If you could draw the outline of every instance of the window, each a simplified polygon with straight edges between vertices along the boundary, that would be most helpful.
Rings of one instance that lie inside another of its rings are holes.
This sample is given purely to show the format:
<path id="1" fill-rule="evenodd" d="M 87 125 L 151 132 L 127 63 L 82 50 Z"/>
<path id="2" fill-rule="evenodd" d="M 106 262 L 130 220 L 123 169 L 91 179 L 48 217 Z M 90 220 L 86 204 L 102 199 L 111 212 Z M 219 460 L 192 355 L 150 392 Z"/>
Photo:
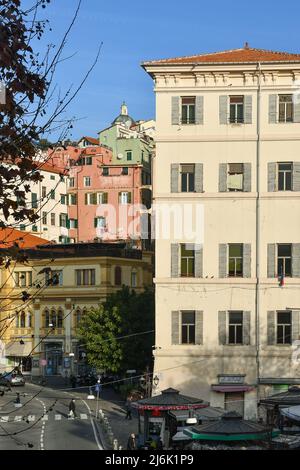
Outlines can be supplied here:
<path id="1" fill-rule="evenodd" d="M 195 312 L 193 311 L 184 311 L 182 312 L 181 313 L 181 343 L 184 344 L 195 344 Z"/>
<path id="2" fill-rule="evenodd" d="M 30 313 L 28 313 L 27 318 L 27 324 L 28 328 L 32 328 L 32 314 Z"/>
<path id="3" fill-rule="evenodd" d="M 91 186 L 91 178 L 89 176 L 85 176 L 83 179 L 84 185 L 84 187 L 88 187 Z"/>
<path id="4" fill-rule="evenodd" d="M 137 273 L 136 271 L 132 271 L 131 274 L 131 287 L 137 287 Z"/>
<path id="5" fill-rule="evenodd" d="M 55 226 L 55 222 L 56 224 L 55 219 L 55 213 L 51 213 L 51 225 L 54 226 Z"/>
<path id="6" fill-rule="evenodd" d="M 37 193 L 31 193 L 31 202 L 32 208 L 38 208 L 37 197 Z"/>
<path id="7" fill-rule="evenodd" d="M 244 121 L 244 96 L 230 96 L 230 123 L 243 123 Z"/>
<path id="8" fill-rule="evenodd" d="M 243 191 L 243 174 L 244 172 L 242 163 L 230 163 L 232 164 L 228 164 L 228 168 L 227 185 L 228 191 Z"/>
<path id="9" fill-rule="evenodd" d="M 122 170 L 122 175 L 128 175 L 128 167 L 123 167 Z"/>
<path id="10" fill-rule="evenodd" d="M 181 276 L 184 277 L 194 277 L 195 275 L 195 268 L 194 270 L 195 264 L 195 251 L 193 246 L 188 244 L 182 244 L 181 247 Z"/>
<path id="11" fill-rule="evenodd" d="M 119 195 L 119 204 L 130 204 L 131 202 L 131 192 L 120 192 Z"/>
<path id="12" fill-rule="evenodd" d="M 97 193 L 86 193 L 85 196 L 85 204 L 88 205 L 96 205 L 97 203 Z"/>
<path id="13" fill-rule="evenodd" d="M 82 320 L 83 316 L 83 315 L 80 309 L 77 309 L 75 315 L 75 326 L 78 327 L 79 327 L 80 324 Z"/>
<path id="14" fill-rule="evenodd" d="M 61 194 L 60 200 L 61 204 L 66 205 L 67 203 L 67 195 L 65 194 Z"/>
<path id="15" fill-rule="evenodd" d="M 67 214 L 63 213 L 62 212 L 59 216 L 60 220 L 60 227 L 63 227 L 68 228 L 68 218 Z"/>
<path id="16" fill-rule="evenodd" d="M 43 210 L 42 215 L 42 224 L 46 225 L 47 223 L 47 212 L 44 212 Z"/>
<path id="17" fill-rule="evenodd" d="M 102 174 L 104 176 L 109 176 L 109 168 L 107 167 L 103 167 Z"/>
<path id="18" fill-rule="evenodd" d="M 47 194 L 47 188 L 44 186 L 42 186 L 42 198 L 46 198 Z"/>
<path id="19" fill-rule="evenodd" d="M 277 344 L 291 344 L 292 342 L 292 317 L 291 312 L 283 311 L 285 312 L 277 312 Z"/>
<path id="20" fill-rule="evenodd" d="M 243 275 L 243 245 L 241 244 L 230 244 L 229 247 L 229 276 L 234 277 L 242 277 Z"/>
<path id="21" fill-rule="evenodd" d="M 229 327 L 228 340 L 228 344 L 243 344 L 243 312 L 241 311 L 233 311 L 229 312 Z"/>
<path id="22" fill-rule="evenodd" d="M 55 176 L 53 175 L 51 175 L 50 178 L 51 180 L 55 180 Z"/>
<path id="23" fill-rule="evenodd" d="M 279 95 L 279 122 L 283 122 L 285 123 L 289 122 L 293 122 L 293 96 L 291 95 Z"/>
<path id="24" fill-rule="evenodd" d="M 107 204 L 108 202 L 108 193 L 97 193 L 97 203 L 100 204 Z"/>
<path id="25" fill-rule="evenodd" d="M 104 229 L 106 226 L 106 218 L 102 216 L 98 217 L 97 216 L 94 220 L 94 227 L 97 228 Z"/>
<path id="26" fill-rule="evenodd" d="M 144 151 L 142 151 L 141 154 L 141 162 L 144 162 Z"/>
<path id="27" fill-rule="evenodd" d="M 14 273 L 15 279 L 15 286 L 18 287 L 31 287 L 32 285 L 32 272 L 30 271 L 18 271 Z"/>
<path id="28" fill-rule="evenodd" d="M 115 285 L 120 286 L 122 282 L 122 271 L 120 266 L 116 266 L 115 269 Z"/>
<path id="29" fill-rule="evenodd" d="M 77 203 L 77 195 L 76 193 L 73 193 L 69 194 L 69 204 L 72 205 L 76 205 Z"/>
<path id="30" fill-rule="evenodd" d="M 26 225 L 25 224 L 21 224 L 19 227 L 19 230 L 22 231 L 26 231 Z"/>
<path id="31" fill-rule="evenodd" d="M 127 161 L 131 161 L 132 159 L 132 151 L 126 151 L 126 157 Z"/>
<path id="32" fill-rule="evenodd" d="M 38 230 L 38 229 L 37 225 L 33 225 L 32 227 L 32 231 L 35 232 L 39 231 Z"/>
<path id="33" fill-rule="evenodd" d="M 185 164 L 181 165 L 181 191 L 184 192 L 194 192 L 195 188 L 195 165 L 193 164 Z"/>
<path id="34" fill-rule="evenodd" d="M 63 313 L 61 309 L 59 309 L 57 313 L 55 309 L 52 309 L 50 314 L 48 310 L 45 311 L 44 317 L 45 327 L 48 328 L 49 328 L 51 324 L 54 328 L 63 328 Z"/>
<path id="35" fill-rule="evenodd" d="M 83 269 L 81 270 L 76 270 L 76 282 L 77 286 L 86 285 L 95 285 L 95 269 Z"/>
<path id="36" fill-rule="evenodd" d="M 61 270 L 50 270 L 45 273 L 45 284 L 48 286 L 62 286 L 63 284 L 63 271 Z"/>
<path id="37" fill-rule="evenodd" d="M 69 187 L 75 187 L 75 178 L 74 177 L 70 177 L 69 180 Z"/>
<path id="38" fill-rule="evenodd" d="M 292 276 L 292 245 L 290 244 L 278 244 L 277 249 L 277 267 L 278 271 L 277 273 L 280 277 L 281 275 L 288 276 Z"/>
<path id="39" fill-rule="evenodd" d="M 22 311 L 20 317 L 20 328 L 25 328 L 26 326 L 26 316 L 24 311 Z"/>
<path id="40" fill-rule="evenodd" d="M 55 190 L 53 189 L 51 189 L 50 193 L 50 197 L 51 199 L 55 199 Z"/>
<path id="41" fill-rule="evenodd" d="M 181 100 L 181 120 L 182 124 L 195 124 L 195 97 L 182 97 Z"/>
<path id="42" fill-rule="evenodd" d="M 78 219 L 69 219 L 69 228 L 73 229 L 77 229 L 78 227 Z"/>
<path id="43" fill-rule="evenodd" d="M 281 191 L 288 191 L 292 190 L 292 163 L 278 163 L 278 190 Z"/>
<path id="44" fill-rule="evenodd" d="M 86 157 L 86 163 L 85 161 L 86 165 L 92 165 L 92 157 L 90 156 L 88 157 Z"/>

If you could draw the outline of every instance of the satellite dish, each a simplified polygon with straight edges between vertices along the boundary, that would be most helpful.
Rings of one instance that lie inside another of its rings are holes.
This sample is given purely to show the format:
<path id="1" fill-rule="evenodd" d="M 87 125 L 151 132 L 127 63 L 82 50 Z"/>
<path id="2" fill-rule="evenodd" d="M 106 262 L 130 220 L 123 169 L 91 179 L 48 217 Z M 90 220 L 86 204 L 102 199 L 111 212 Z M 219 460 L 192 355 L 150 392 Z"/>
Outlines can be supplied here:
<path id="1" fill-rule="evenodd" d="M 123 158 L 123 154 L 122 153 L 118 153 L 117 157 L 118 159 L 122 159 Z"/>

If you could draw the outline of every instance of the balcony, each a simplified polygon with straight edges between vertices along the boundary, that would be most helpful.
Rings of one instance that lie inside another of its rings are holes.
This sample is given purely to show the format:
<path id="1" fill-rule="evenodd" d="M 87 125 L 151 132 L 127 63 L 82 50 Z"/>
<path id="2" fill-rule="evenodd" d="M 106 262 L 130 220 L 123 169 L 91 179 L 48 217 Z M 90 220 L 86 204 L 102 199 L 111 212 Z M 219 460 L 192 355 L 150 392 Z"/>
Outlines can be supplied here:
<path id="1" fill-rule="evenodd" d="M 44 328 L 40 328 L 40 336 L 55 337 L 60 336 L 64 336 L 65 334 L 65 328 L 57 328 L 53 329 L 50 327 L 42 327 Z"/>
<path id="2" fill-rule="evenodd" d="M 34 328 L 28 327 L 20 328 L 16 328 L 16 327 L 11 330 L 11 332 L 12 336 L 16 337 L 21 336 L 29 336 L 31 337 L 34 333 Z"/>

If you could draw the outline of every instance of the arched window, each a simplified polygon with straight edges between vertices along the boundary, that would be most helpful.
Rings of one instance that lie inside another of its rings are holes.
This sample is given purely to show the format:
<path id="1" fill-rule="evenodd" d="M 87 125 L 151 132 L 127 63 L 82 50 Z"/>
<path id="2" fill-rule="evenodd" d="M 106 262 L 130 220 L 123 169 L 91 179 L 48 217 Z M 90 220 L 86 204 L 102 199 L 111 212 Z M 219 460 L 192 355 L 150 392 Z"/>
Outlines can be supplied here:
<path id="1" fill-rule="evenodd" d="M 51 312 L 51 318 L 50 322 L 53 326 L 54 327 L 58 326 L 57 325 L 57 318 L 55 309 L 52 309 Z"/>
<path id="2" fill-rule="evenodd" d="M 25 328 L 26 326 L 26 316 L 24 311 L 22 311 L 20 317 L 20 326 L 21 328 Z"/>
<path id="3" fill-rule="evenodd" d="M 48 309 L 46 309 L 44 313 L 44 326 L 47 327 L 49 326 L 50 322 L 50 314 Z"/>
<path id="4" fill-rule="evenodd" d="M 59 309 L 57 317 L 57 327 L 59 328 L 63 328 L 63 313 L 61 309 Z"/>
<path id="5" fill-rule="evenodd" d="M 82 313 L 80 309 L 79 308 L 76 310 L 75 317 L 75 327 L 78 327 L 82 319 Z"/>
<path id="6" fill-rule="evenodd" d="M 131 287 L 137 287 L 137 272 L 136 270 L 132 270 L 131 273 Z"/>
<path id="7" fill-rule="evenodd" d="M 20 327 L 20 316 L 19 312 L 16 312 L 16 316 L 15 320 L 16 322 L 15 324 L 17 328 Z"/>
<path id="8" fill-rule="evenodd" d="M 32 316 L 31 312 L 28 312 L 27 317 L 27 327 L 30 328 L 32 327 Z"/>
<path id="9" fill-rule="evenodd" d="M 121 285 L 122 281 L 122 271 L 120 266 L 116 266 L 115 269 L 115 285 Z"/>

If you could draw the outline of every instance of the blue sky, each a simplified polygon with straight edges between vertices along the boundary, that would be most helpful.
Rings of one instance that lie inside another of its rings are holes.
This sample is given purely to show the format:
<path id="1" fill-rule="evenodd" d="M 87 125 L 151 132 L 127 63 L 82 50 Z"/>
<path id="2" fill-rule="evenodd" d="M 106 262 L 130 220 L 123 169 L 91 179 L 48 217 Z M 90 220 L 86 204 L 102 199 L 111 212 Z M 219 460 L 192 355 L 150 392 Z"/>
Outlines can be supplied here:
<path id="1" fill-rule="evenodd" d="M 293 52 L 300 52 L 299 39 L 299 25 L 300 3 L 293 0 L 280 1 L 276 0 L 253 0 L 249 2 L 216 0 L 209 2 L 198 0 L 154 0 L 150 1 L 126 0 L 103 1 L 99 0 L 83 0 L 79 16 L 70 36 L 65 52 L 65 56 L 75 53 L 74 57 L 61 63 L 55 80 L 63 91 L 72 83 L 76 85 L 94 59 L 99 44 L 104 41 L 99 61 L 88 81 L 68 110 L 68 116 L 75 116 L 80 119 L 74 126 L 72 138 L 76 139 L 83 135 L 95 136 L 98 131 L 110 124 L 119 112 L 121 102 L 125 100 L 128 106 L 130 115 L 136 119 L 146 119 L 155 117 L 155 101 L 152 81 L 139 64 L 144 60 L 180 56 L 242 47 L 245 41 L 252 47 Z M 51 4 L 40 15 L 50 20 L 52 31 L 47 33 L 38 47 L 47 42 L 56 43 L 62 36 L 71 19 L 77 4 L 76 0 L 51 0 Z M 31 0 L 22 0 L 25 5 L 31 4 Z"/>

